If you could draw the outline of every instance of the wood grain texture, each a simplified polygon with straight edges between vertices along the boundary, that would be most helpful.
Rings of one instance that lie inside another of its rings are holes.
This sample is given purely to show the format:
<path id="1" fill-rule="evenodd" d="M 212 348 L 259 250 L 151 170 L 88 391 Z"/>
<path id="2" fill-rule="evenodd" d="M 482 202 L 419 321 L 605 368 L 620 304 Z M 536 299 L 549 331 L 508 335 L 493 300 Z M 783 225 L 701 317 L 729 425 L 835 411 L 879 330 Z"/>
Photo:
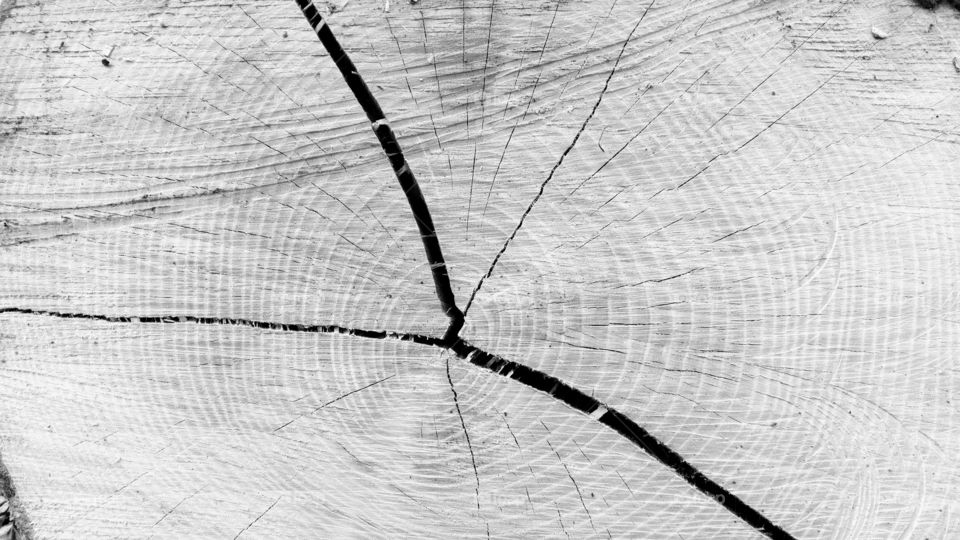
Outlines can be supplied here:
<path id="1" fill-rule="evenodd" d="M 318 2 L 383 107 L 431 206 L 459 305 L 473 297 L 461 335 L 483 349 L 554 375 L 626 413 L 706 473 L 799 538 L 949 538 L 960 530 L 958 372 L 960 185 L 958 179 L 960 18 L 954 10 L 924 11 L 910 2 L 589 2 L 489 0 L 446 3 Z M 610 430 L 546 396 L 470 365 L 434 347 L 385 339 L 185 323 L 144 325 L 7 313 L 0 315 L 0 395 L 5 405 L 0 448 L 40 538 L 269 537 L 348 535 L 744 538 L 757 533 Z M 441 336 L 445 328 L 411 212 L 363 114 L 293 2 L 5 2 L 0 25 L 0 307 L 118 315 L 185 315 L 327 325 Z"/>

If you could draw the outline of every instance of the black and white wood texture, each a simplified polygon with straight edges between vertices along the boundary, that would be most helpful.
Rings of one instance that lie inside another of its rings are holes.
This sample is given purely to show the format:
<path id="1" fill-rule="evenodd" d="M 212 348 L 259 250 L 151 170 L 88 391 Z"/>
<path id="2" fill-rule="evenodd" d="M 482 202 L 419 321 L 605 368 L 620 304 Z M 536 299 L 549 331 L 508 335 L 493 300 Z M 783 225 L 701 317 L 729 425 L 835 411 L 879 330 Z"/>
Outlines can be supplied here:
<path id="1" fill-rule="evenodd" d="M 307 538 L 320 536 L 761 538 L 763 533 L 615 427 L 621 415 L 715 483 L 795 538 L 951 538 L 960 533 L 960 371 L 960 12 L 945 4 L 929 11 L 910 1 L 653 1 L 602 0 L 314 1 L 390 124 L 370 119 L 296 2 L 2 0 L 0 18 L 0 453 L 17 491 L 16 506 L 37 538 Z M 414 173 L 436 235 L 413 216 L 404 171 Z M 451 305 L 466 314 L 458 341 L 450 339 Z M 564 382 L 540 391 L 528 371 Z M 449 280 L 449 301 L 435 280 L 441 260 Z M 401 147 L 407 169 L 383 153 Z M 438 261 L 423 240 L 443 246 Z M 387 126 L 397 141 L 377 137 Z"/>

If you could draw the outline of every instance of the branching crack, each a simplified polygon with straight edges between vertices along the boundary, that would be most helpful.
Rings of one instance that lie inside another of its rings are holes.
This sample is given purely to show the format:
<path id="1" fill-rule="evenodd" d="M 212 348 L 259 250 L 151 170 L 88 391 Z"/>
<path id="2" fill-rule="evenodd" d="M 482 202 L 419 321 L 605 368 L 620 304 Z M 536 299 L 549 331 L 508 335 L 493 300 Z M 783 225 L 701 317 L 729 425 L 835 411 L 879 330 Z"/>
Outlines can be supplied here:
<path id="1" fill-rule="evenodd" d="M 436 292 L 442 309 L 450 321 L 444 336 L 446 342 L 455 342 L 464 322 L 464 314 L 457 306 L 434 223 L 420 187 L 380 106 L 354 64 L 314 5 L 312 0 L 296 0 L 299 7 L 338 69 L 360 106 L 366 114 L 404 192 L 417 223 L 423 245 L 431 270 Z"/>
<path id="2" fill-rule="evenodd" d="M 190 323 L 214 325 L 231 325 L 282 331 L 344 334 L 371 339 L 396 339 L 440 348 L 448 351 L 476 366 L 544 393 L 589 417 L 593 420 L 613 430 L 674 472 L 696 489 L 714 500 L 762 533 L 774 539 L 793 539 L 791 535 L 722 486 L 710 479 L 662 441 L 622 413 L 580 390 L 547 373 L 487 352 L 461 339 L 452 344 L 443 338 L 407 333 L 353 329 L 335 325 L 305 325 L 230 318 L 200 317 L 186 315 L 170 316 L 115 316 L 12 307 L 0 308 L 0 313 L 14 313 L 121 323 Z M 479 476 L 471 446 L 468 442 L 470 450 L 479 489 Z M 459 402 L 455 400 L 459 412 Z"/>
<path id="3" fill-rule="evenodd" d="M 16 307 L 0 308 L 0 314 L 9 313 L 119 323 L 155 324 L 180 323 L 239 326 L 287 332 L 342 334 L 371 339 L 393 339 L 441 348 L 476 366 L 544 393 L 613 430 L 674 472 L 691 485 L 767 536 L 778 539 L 794 538 L 755 509 L 706 476 L 676 452 L 630 418 L 582 391 L 544 372 L 487 352 L 459 338 L 465 315 L 485 279 L 489 277 L 558 169 L 575 146 L 599 107 L 629 43 L 653 2 L 649 4 L 627 37 L 592 109 L 541 185 L 538 192 L 474 289 L 463 313 L 457 307 L 434 224 L 422 192 L 380 107 L 353 63 L 333 34 L 311 0 L 297 0 L 298 5 L 366 114 L 404 192 L 416 220 L 440 304 L 450 323 L 443 337 L 407 333 L 350 328 L 337 325 L 316 325 L 188 315 L 133 315 L 125 316 L 68 312 Z M 480 482 L 475 456 L 450 373 L 447 358 L 447 377 L 454 395 L 454 401 L 467 441 L 475 474 L 478 511 Z M 279 497 L 236 536 L 241 536 L 279 502 Z M 391 375 L 333 400 L 337 400 L 389 379 Z M 579 493 L 579 487 L 567 468 L 568 475 Z M 559 506 L 557 512 L 565 533 Z M 580 493 L 581 504 L 590 515 Z"/>

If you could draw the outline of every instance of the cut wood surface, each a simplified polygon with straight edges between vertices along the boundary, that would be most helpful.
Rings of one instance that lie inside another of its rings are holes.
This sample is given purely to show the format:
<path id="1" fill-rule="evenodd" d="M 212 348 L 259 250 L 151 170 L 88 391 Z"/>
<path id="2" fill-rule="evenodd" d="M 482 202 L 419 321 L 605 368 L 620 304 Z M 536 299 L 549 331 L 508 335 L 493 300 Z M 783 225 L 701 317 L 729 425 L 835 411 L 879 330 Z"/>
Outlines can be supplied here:
<path id="1" fill-rule="evenodd" d="M 3 0 L 0 11 L 0 453 L 38 538 L 299 538 L 333 536 L 746 538 L 762 534 L 613 430 L 555 398 L 476 366 L 434 343 L 447 329 L 412 213 L 365 115 L 294 2 Z M 380 102 L 429 203 L 459 307 L 467 312 L 461 337 L 484 351 L 552 375 L 632 419 L 706 475 L 797 538 L 951 538 L 960 532 L 960 373 L 960 181 L 960 12 L 944 5 L 932 12 L 905 1 L 586 2 L 495 0 L 453 2 L 348 0 L 315 3 Z M 361 331 L 294 331 L 281 325 L 312 325 Z"/>

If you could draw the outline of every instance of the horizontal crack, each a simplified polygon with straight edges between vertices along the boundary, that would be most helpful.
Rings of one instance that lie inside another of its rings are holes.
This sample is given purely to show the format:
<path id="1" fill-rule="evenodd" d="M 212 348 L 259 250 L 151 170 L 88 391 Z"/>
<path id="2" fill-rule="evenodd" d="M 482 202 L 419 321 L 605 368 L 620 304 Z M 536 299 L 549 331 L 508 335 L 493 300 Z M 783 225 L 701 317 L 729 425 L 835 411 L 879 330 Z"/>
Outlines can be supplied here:
<path id="1" fill-rule="evenodd" d="M 239 326 L 291 332 L 314 333 L 341 334 L 374 339 L 394 339 L 432 346 L 443 347 L 443 340 L 435 337 L 418 334 L 350 328 L 337 325 L 315 325 L 292 323 L 284 323 L 238 318 L 204 317 L 189 315 L 116 316 L 71 312 L 64 312 L 13 307 L 0 308 L 0 313 L 13 313 L 39 315 L 70 319 L 81 319 L 120 323 L 143 323 L 150 324 L 191 323 L 205 325 L 216 325 Z"/>
<path id="2" fill-rule="evenodd" d="M 233 318 L 201 317 L 185 315 L 147 316 L 116 316 L 7 307 L 0 309 L 0 313 L 14 313 L 124 323 L 191 323 L 211 325 L 228 325 L 294 332 L 342 334 L 375 339 L 396 339 L 445 349 L 474 365 L 542 392 L 584 414 L 616 432 L 655 459 L 672 470 L 697 490 L 713 499 L 729 511 L 770 538 L 779 539 L 794 539 L 791 535 L 722 486 L 709 478 L 665 443 L 622 413 L 595 398 L 551 375 L 517 362 L 511 361 L 485 351 L 461 339 L 457 339 L 452 345 L 448 339 L 418 334 L 348 328 L 337 325 L 310 325 L 272 322 Z"/>

